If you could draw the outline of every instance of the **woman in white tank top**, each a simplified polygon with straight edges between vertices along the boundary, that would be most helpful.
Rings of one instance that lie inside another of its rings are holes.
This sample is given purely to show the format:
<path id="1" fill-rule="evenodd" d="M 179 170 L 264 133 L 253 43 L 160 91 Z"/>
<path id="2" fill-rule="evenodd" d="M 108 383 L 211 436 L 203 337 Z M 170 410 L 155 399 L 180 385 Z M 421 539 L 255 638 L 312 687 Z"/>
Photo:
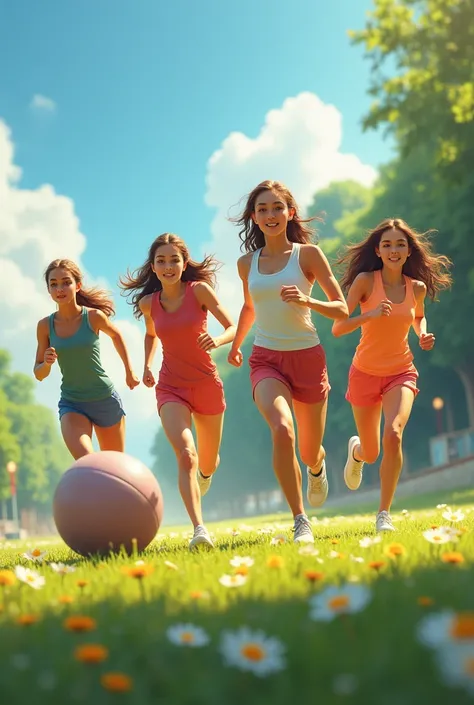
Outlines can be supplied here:
<path id="1" fill-rule="evenodd" d="M 343 294 L 322 251 L 311 242 L 311 231 L 299 216 L 297 204 L 288 189 L 280 182 L 264 181 L 251 192 L 242 215 L 236 221 L 241 227 L 239 234 L 247 254 L 238 260 L 238 271 L 243 283 L 244 300 L 234 341 L 227 361 L 238 368 L 244 362 L 240 347 L 255 322 L 256 330 L 253 349 L 249 360 L 253 397 L 261 414 L 268 424 L 272 435 L 274 470 L 294 517 L 294 541 L 314 543 L 311 525 L 305 513 L 302 494 L 301 470 L 296 456 L 293 411 L 298 431 L 298 447 L 301 459 L 307 467 L 307 499 L 313 507 L 321 506 L 329 493 L 322 442 L 325 426 L 329 386 L 325 355 L 311 317 L 312 310 L 334 320 L 347 318 L 348 310 Z M 310 297 L 311 290 L 316 281 L 329 299 L 321 302 Z"/>

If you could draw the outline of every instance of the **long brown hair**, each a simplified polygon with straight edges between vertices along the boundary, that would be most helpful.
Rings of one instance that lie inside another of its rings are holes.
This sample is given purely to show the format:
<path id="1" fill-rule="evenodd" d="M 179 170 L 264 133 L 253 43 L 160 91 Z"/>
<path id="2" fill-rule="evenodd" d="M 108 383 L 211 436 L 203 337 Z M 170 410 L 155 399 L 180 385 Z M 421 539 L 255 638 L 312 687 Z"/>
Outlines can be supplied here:
<path id="1" fill-rule="evenodd" d="M 253 220 L 252 215 L 255 211 L 256 198 L 264 191 L 269 190 L 277 192 L 284 200 L 289 208 L 294 209 L 294 215 L 292 220 L 288 221 L 287 228 L 287 237 L 290 242 L 308 244 L 316 241 L 315 231 L 304 224 L 320 219 L 315 217 L 304 219 L 300 216 L 299 208 L 290 190 L 282 183 L 278 181 L 266 180 L 255 187 L 246 197 L 246 205 L 240 216 L 229 219 L 234 223 L 240 226 L 239 237 L 242 241 L 241 248 L 248 252 L 252 252 L 265 246 L 264 234 Z"/>
<path id="2" fill-rule="evenodd" d="M 434 301 L 440 290 L 450 288 L 453 279 L 448 271 L 452 263 L 448 257 L 434 253 L 429 237 L 435 231 L 431 230 L 422 233 L 418 232 L 401 219 L 395 218 L 389 218 L 384 220 L 368 233 L 365 239 L 358 243 L 348 245 L 344 254 L 338 259 L 336 266 L 345 268 L 340 281 L 343 290 L 346 294 L 358 274 L 382 269 L 383 265 L 381 258 L 376 254 L 376 250 L 379 246 L 383 233 L 394 228 L 400 231 L 406 236 L 411 253 L 403 266 L 403 273 L 411 278 L 422 281 L 426 286 L 429 297 Z"/>
<path id="3" fill-rule="evenodd" d="M 100 310 L 107 316 L 113 316 L 115 313 L 114 305 L 109 293 L 104 290 L 97 287 L 85 288 L 82 286 L 83 276 L 81 271 L 74 261 L 67 259 L 56 259 L 51 262 L 46 269 L 44 275 L 46 283 L 49 289 L 49 278 L 52 271 L 57 268 L 67 270 L 76 283 L 81 284 L 81 288 L 76 292 L 76 301 L 79 305 Z"/>
<path id="4" fill-rule="evenodd" d="M 191 259 L 187 246 L 180 237 L 172 233 L 164 233 L 154 240 L 149 249 L 147 258 L 143 265 L 131 273 L 127 270 L 126 277 L 120 277 L 119 286 L 123 291 L 122 295 L 127 296 L 134 291 L 131 301 L 135 317 L 139 319 L 142 315 L 139 305 L 140 300 L 146 295 L 162 290 L 162 284 L 152 269 L 157 248 L 170 244 L 178 248 L 183 258 L 183 262 L 187 265 L 182 274 L 182 281 L 204 281 L 215 289 L 216 281 L 216 272 L 221 265 L 211 256 L 206 256 L 202 262 L 197 262 Z"/>

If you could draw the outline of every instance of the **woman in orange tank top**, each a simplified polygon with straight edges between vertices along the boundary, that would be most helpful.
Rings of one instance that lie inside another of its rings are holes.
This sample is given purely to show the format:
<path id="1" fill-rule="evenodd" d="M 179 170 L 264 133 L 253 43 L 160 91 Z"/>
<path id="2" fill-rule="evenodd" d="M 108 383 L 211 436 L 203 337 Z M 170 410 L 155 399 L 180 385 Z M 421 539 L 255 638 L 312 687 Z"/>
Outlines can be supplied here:
<path id="1" fill-rule="evenodd" d="M 384 430 L 382 440 L 383 455 L 380 467 L 381 495 L 376 521 L 376 531 L 394 531 L 390 511 L 403 464 L 402 443 L 403 432 L 410 416 L 414 400 L 418 392 L 417 383 L 418 373 L 413 363 L 413 355 L 409 347 L 408 336 L 411 326 L 419 338 L 421 350 L 431 350 L 435 343 L 434 334 L 428 333 L 424 309 L 426 293 L 434 300 L 439 290 L 450 287 L 451 279 L 448 269 L 451 263 L 447 257 L 435 254 L 425 234 L 419 234 L 400 219 L 387 219 L 382 222 L 361 242 L 350 246 L 338 264 L 346 265 L 341 284 L 346 294 L 350 318 L 335 321 L 332 331 L 335 336 L 346 335 L 361 327 L 361 338 L 354 355 L 350 370 L 346 398 L 351 404 L 358 434 L 349 439 L 347 460 L 344 470 L 345 483 L 351 491 L 358 489 L 361 483 L 364 463 L 374 463 L 380 454 L 380 430 L 382 411 L 384 416 Z M 351 316 L 359 305 L 361 315 Z"/>
<path id="2" fill-rule="evenodd" d="M 193 261 L 183 240 L 174 234 L 165 233 L 155 239 L 149 249 L 147 260 L 133 275 L 129 274 L 120 281 L 124 291 L 133 292 L 132 302 L 136 318 L 144 316 L 146 327 L 143 383 L 150 388 L 155 386 L 152 364 L 159 338 L 162 345 L 163 358 L 155 390 L 158 410 L 165 433 L 176 455 L 178 466 L 178 482 L 180 493 L 195 530 L 189 548 L 213 548 L 213 542 L 203 522 L 201 504 L 201 498 L 209 489 L 213 475 L 218 466 L 224 413 L 226 407 L 222 381 L 210 353 L 213 349 L 231 342 L 237 329 L 217 298 L 214 289 L 217 262 L 210 256 L 202 262 Z M 220 336 L 212 338 L 207 331 L 207 313 L 212 313 L 225 330 Z M 193 439 L 192 420 L 196 429 L 197 443 Z"/>

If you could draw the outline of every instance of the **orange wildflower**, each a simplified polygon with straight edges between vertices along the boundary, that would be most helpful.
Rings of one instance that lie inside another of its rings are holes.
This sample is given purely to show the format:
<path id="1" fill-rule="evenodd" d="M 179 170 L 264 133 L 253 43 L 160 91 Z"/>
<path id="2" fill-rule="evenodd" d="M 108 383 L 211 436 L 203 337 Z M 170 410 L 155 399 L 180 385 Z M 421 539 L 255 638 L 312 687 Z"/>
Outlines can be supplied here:
<path id="1" fill-rule="evenodd" d="M 120 672 L 110 672 L 105 674 L 101 678 L 101 685 L 107 690 L 114 692 L 127 692 L 132 690 L 133 686 L 133 682 L 130 676 Z"/>
<path id="2" fill-rule="evenodd" d="M 464 563 L 465 560 L 463 555 L 461 553 L 453 551 L 454 552 L 446 552 L 441 555 L 441 559 L 444 563 L 453 564 L 459 564 Z"/>
<path id="3" fill-rule="evenodd" d="M 95 630 L 97 625 L 95 620 L 89 616 L 79 615 L 75 615 L 69 617 L 64 620 L 63 624 L 64 628 L 70 631 L 79 632 L 85 632 Z"/>
<path id="4" fill-rule="evenodd" d="M 282 568 L 284 564 L 284 560 L 281 556 L 275 555 L 271 555 L 267 560 L 267 566 L 271 568 Z"/>
<path id="5" fill-rule="evenodd" d="M 317 571 L 309 569 L 304 572 L 304 575 L 307 580 L 311 582 L 316 582 L 324 578 L 324 573 L 322 572 Z"/>
<path id="6" fill-rule="evenodd" d="M 9 586 L 14 584 L 16 580 L 16 577 L 14 572 L 10 570 L 0 570 L 0 586 L 5 587 L 5 586 Z"/>
<path id="7" fill-rule="evenodd" d="M 75 659 L 81 662 L 91 664 L 97 664 L 105 661 L 108 657 L 109 653 L 107 648 L 98 644 L 85 644 L 76 648 L 74 655 Z"/>
<path id="8" fill-rule="evenodd" d="M 151 574 L 154 570 L 153 566 L 145 564 L 141 565 L 127 566 L 122 567 L 122 572 L 127 575 L 136 579 L 142 579 Z"/>
<path id="9" fill-rule="evenodd" d="M 427 607 L 431 606 L 434 604 L 434 600 L 431 598 L 427 596 L 421 596 L 417 598 L 417 602 L 419 606 Z"/>
<path id="10" fill-rule="evenodd" d="M 30 614 L 23 614 L 25 615 L 20 615 L 17 619 L 17 623 L 23 626 L 31 626 L 31 625 L 36 623 L 39 619 L 40 618 L 36 615 Z"/>

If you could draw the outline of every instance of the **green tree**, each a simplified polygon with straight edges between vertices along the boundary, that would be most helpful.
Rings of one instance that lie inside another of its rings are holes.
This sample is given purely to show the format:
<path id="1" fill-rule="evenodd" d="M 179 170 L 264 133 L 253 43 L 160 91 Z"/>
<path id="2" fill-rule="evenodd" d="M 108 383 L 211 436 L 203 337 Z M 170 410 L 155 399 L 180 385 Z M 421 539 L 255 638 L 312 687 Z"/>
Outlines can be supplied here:
<path id="1" fill-rule="evenodd" d="M 364 45 L 372 67 L 372 80 L 369 92 L 376 99 L 364 122 L 365 129 L 373 129 L 384 126 L 397 136 L 402 157 L 406 157 L 421 144 L 426 144 L 427 134 L 435 137 L 435 162 L 449 179 L 459 182 L 470 173 L 474 155 L 474 0 L 374 0 L 375 9 L 369 13 L 365 29 L 351 33 L 354 43 Z"/>

